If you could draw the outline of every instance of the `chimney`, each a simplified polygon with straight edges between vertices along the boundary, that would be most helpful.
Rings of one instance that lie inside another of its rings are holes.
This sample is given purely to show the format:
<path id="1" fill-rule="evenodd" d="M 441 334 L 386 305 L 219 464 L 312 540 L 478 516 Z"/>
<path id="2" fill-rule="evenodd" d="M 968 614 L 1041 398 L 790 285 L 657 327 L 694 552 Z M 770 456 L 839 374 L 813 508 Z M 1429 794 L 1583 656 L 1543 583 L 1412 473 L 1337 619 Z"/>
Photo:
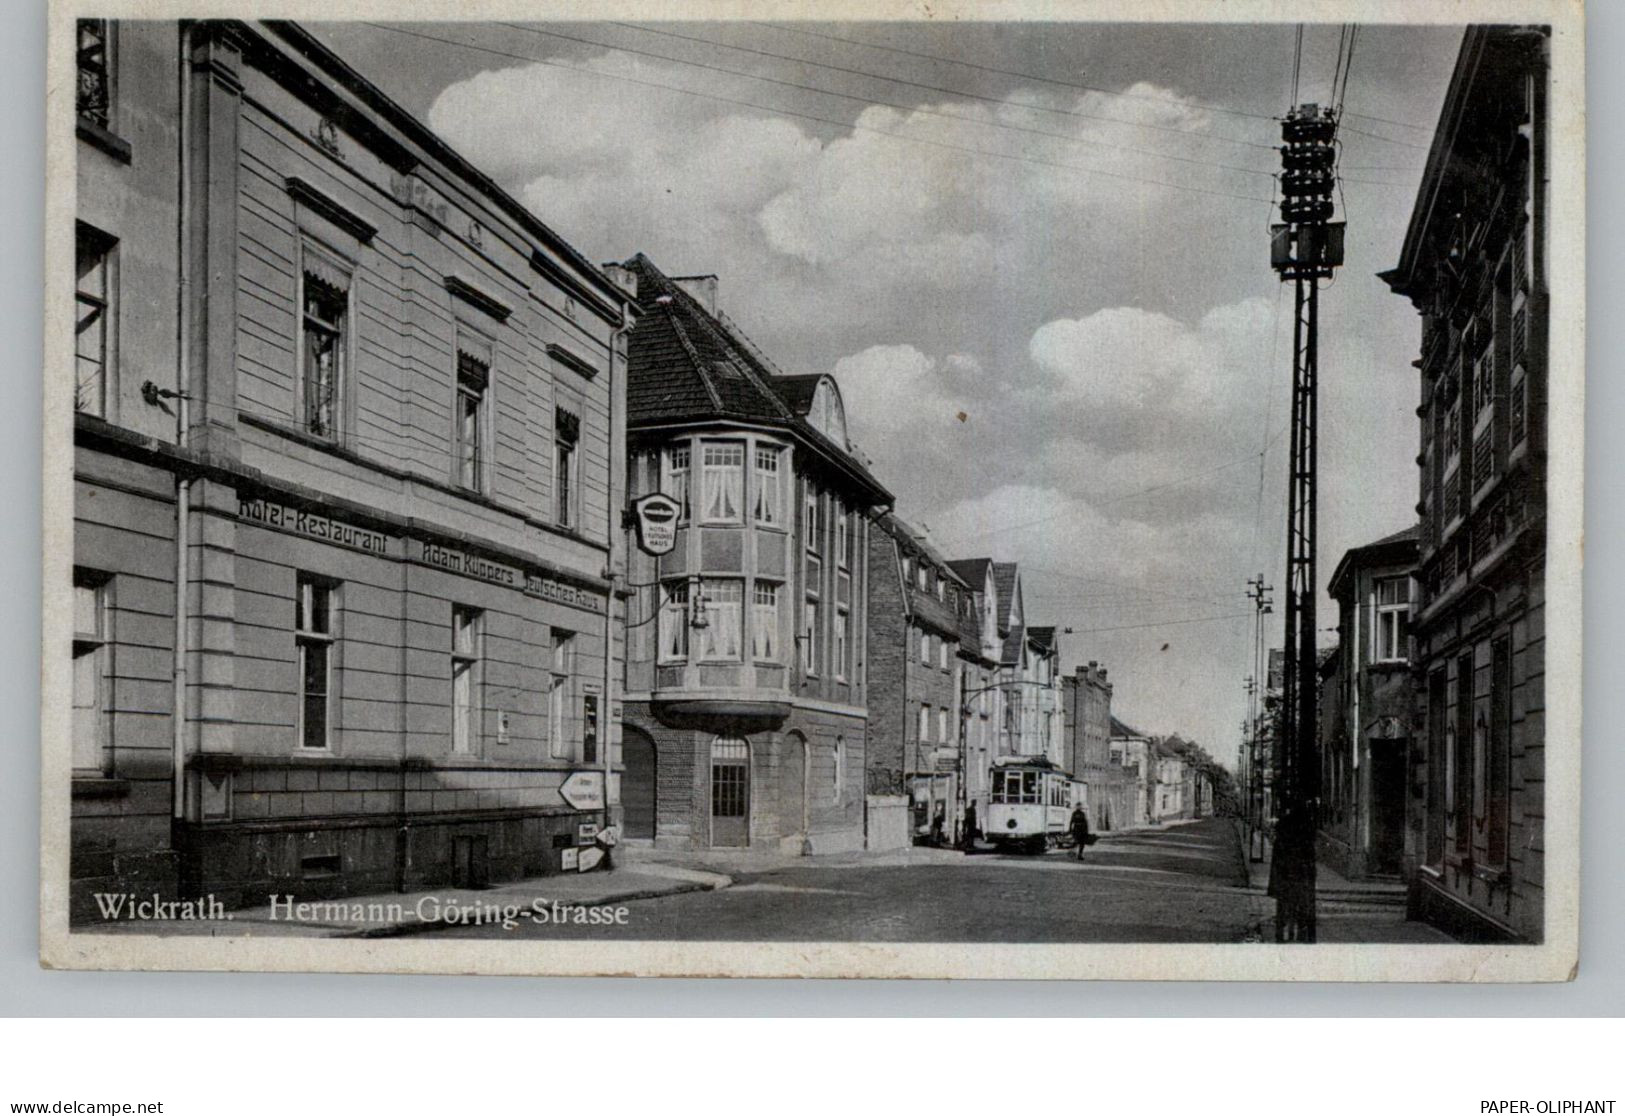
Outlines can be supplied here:
<path id="1" fill-rule="evenodd" d="M 636 274 L 628 268 L 618 263 L 611 262 L 602 264 L 601 268 L 607 276 L 628 298 L 636 299 L 638 283 Z"/>
<path id="2" fill-rule="evenodd" d="M 714 274 L 689 276 L 672 277 L 672 281 L 698 302 L 705 311 L 714 317 L 717 313 L 718 277 Z"/>

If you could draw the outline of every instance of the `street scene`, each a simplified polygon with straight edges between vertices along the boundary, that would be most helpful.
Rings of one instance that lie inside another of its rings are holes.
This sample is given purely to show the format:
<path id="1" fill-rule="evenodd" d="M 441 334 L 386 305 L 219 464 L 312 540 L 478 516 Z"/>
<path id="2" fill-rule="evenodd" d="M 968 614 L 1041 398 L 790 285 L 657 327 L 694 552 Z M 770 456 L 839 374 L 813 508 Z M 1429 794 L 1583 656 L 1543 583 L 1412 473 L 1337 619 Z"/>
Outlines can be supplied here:
<path id="1" fill-rule="evenodd" d="M 53 917 L 70 936 L 799 942 L 1530 945 L 1547 941 L 1545 629 L 1550 27 L 1434 24 L 415 23 L 81 20 L 74 27 L 74 374 L 46 368 L 72 442 L 72 560 L 46 572 L 72 607 L 47 652 L 46 801 L 67 804 Z"/>

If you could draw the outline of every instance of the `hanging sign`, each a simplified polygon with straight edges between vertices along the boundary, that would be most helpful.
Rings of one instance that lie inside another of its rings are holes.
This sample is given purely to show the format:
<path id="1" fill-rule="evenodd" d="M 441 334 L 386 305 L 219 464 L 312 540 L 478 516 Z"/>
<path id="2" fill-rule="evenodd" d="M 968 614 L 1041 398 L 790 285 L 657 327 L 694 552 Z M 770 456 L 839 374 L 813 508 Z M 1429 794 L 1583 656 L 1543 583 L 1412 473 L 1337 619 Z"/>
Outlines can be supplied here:
<path id="1" fill-rule="evenodd" d="M 681 512 L 681 506 L 675 499 L 662 493 L 657 492 L 641 497 L 633 503 L 639 549 L 653 556 L 659 556 L 671 552 L 675 546 L 677 525 Z"/>

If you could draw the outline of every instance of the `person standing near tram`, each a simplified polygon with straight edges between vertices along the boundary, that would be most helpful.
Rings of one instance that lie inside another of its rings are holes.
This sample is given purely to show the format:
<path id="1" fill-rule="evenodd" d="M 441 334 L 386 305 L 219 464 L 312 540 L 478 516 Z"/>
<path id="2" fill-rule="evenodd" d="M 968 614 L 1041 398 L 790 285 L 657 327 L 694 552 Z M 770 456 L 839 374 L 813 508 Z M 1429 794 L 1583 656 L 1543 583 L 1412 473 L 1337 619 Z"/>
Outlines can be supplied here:
<path id="1" fill-rule="evenodd" d="M 1076 856 L 1079 861 L 1083 860 L 1084 851 L 1089 841 L 1089 827 L 1087 815 L 1081 803 L 1075 805 L 1069 819 L 1069 829 L 1074 841 Z"/>

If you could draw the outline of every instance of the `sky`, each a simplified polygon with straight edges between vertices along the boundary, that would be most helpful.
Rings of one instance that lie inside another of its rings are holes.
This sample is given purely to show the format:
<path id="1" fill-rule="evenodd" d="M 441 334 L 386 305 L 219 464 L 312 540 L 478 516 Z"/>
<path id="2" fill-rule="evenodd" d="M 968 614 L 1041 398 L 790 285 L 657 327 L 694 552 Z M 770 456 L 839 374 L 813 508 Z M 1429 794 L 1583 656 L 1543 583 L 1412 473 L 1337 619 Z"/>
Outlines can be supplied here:
<path id="1" fill-rule="evenodd" d="M 1254 617 L 1245 582 L 1256 573 L 1283 587 L 1292 296 L 1267 266 L 1279 116 L 1293 100 L 1294 25 L 739 23 L 315 24 L 312 31 L 595 261 L 645 254 L 669 274 L 716 273 L 723 310 L 788 373 L 832 373 L 843 390 L 852 437 L 897 498 L 897 511 L 950 555 L 1020 562 L 1028 622 L 1061 627 L 1062 668 L 1100 660 L 1114 681 L 1114 714 L 1145 732 L 1179 733 L 1233 765 L 1245 710 Z M 1418 319 L 1375 275 L 1395 264 L 1461 34 L 1459 26 L 1360 27 L 1345 89 L 1340 217 L 1347 220 L 1347 264 L 1321 295 L 1319 574 L 1323 588 L 1342 553 L 1414 522 Z M 1309 25 L 1298 67 L 1299 102 L 1328 101 L 1340 29 Z M 1335 611 L 1322 590 L 1320 624 L 1335 628 Z M 1279 643 L 1279 604 L 1267 638 Z"/>

